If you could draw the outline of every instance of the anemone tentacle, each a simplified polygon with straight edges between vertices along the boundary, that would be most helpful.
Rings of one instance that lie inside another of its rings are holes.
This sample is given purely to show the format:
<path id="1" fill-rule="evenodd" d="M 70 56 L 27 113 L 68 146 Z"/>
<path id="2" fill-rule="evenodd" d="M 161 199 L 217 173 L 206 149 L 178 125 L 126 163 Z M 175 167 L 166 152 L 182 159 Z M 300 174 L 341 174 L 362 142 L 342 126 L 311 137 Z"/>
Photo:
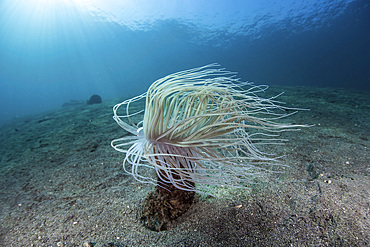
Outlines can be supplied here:
<path id="1" fill-rule="evenodd" d="M 126 154 L 123 165 L 126 172 L 134 176 L 137 181 L 156 184 L 155 179 L 140 175 L 139 168 L 149 167 L 155 170 L 161 184 L 170 183 L 179 189 L 191 191 L 200 191 L 203 185 L 225 185 L 238 187 L 244 182 L 248 182 L 257 175 L 274 172 L 273 168 L 267 170 L 266 165 L 271 167 L 279 165 L 279 156 L 262 152 L 255 146 L 281 143 L 286 140 L 278 138 L 279 132 L 294 130 L 305 126 L 276 122 L 295 113 L 298 109 L 285 107 L 276 98 L 280 95 L 269 98 L 262 98 L 257 95 L 265 91 L 269 86 L 257 86 L 249 82 L 243 82 L 234 76 L 237 74 L 220 68 L 217 63 L 204 66 L 171 74 L 154 82 L 149 88 L 147 92 L 118 104 L 113 107 L 114 120 L 131 135 L 112 141 L 111 146 L 117 150 Z M 131 106 L 145 100 L 145 110 L 136 110 L 131 112 Z M 118 114 L 119 109 L 125 105 L 125 114 Z M 144 117 L 139 121 L 132 118 Z M 285 110 L 296 110 L 289 113 Z"/>

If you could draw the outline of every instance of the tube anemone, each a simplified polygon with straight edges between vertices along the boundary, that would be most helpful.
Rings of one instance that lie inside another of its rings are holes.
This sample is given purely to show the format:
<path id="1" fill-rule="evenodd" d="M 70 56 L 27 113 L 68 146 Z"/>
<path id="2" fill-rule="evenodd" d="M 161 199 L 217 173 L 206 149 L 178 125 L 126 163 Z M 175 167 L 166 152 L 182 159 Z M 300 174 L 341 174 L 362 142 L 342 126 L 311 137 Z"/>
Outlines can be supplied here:
<path id="1" fill-rule="evenodd" d="M 261 98 L 257 94 L 266 90 L 268 86 L 256 86 L 249 82 L 243 82 L 235 77 L 235 73 L 224 70 L 217 63 L 179 72 L 167 76 L 156 81 L 151 85 L 146 93 L 124 101 L 113 107 L 114 120 L 131 135 L 111 141 L 111 145 L 115 150 L 125 153 L 123 164 L 124 170 L 140 182 L 156 184 L 163 187 L 167 184 L 171 184 L 178 189 L 188 191 L 201 191 L 205 185 L 222 185 L 239 187 L 245 182 L 250 182 L 255 176 L 277 171 L 274 167 L 279 166 L 278 157 L 272 154 L 262 152 L 257 146 L 269 144 L 278 144 L 285 140 L 278 138 L 279 131 L 296 130 L 300 125 L 282 123 L 278 121 L 296 112 L 286 113 L 293 108 L 283 107 L 280 102 L 276 101 L 276 97 L 268 98 Z M 140 168 L 146 168 L 155 169 L 158 180 L 140 174 Z M 136 109 L 135 104 L 145 100 L 145 110 Z"/>

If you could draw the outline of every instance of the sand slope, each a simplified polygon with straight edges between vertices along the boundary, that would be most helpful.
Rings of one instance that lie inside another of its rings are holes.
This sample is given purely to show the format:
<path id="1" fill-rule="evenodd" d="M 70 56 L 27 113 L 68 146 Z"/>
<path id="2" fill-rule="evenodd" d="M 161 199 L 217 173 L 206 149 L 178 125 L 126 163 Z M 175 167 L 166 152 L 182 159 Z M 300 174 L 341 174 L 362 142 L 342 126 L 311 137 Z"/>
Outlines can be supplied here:
<path id="1" fill-rule="evenodd" d="M 172 223 L 169 231 L 153 232 L 144 227 L 138 218 L 142 203 L 152 186 L 138 183 L 131 177 L 124 174 L 121 165 L 124 156 L 110 148 L 110 140 L 126 134 L 112 119 L 112 106 L 121 100 L 106 101 L 98 105 L 87 105 L 83 102 L 55 111 L 20 119 L 0 127 L 0 246 L 304 246 L 370 246 L 370 92 L 351 92 L 347 90 L 299 87 L 272 87 L 269 93 L 286 92 L 279 98 L 289 106 L 310 108 L 291 117 L 289 122 L 312 124 L 316 126 L 297 132 L 284 133 L 283 137 L 291 140 L 286 145 L 271 148 L 274 152 L 285 155 L 283 163 L 289 165 L 284 174 L 269 178 L 269 182 L 250 185 L 245 189 L 219 188 L 218 199 L 199 194 L 197 201 L 187 213 Z"/>

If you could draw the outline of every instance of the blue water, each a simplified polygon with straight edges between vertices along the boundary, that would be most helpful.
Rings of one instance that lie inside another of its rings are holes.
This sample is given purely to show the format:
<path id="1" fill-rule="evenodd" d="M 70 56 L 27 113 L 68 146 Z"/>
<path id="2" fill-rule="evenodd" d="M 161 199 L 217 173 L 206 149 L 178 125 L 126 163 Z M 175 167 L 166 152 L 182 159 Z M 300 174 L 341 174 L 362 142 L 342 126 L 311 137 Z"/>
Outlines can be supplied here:
<path id="1" fill-rule="evenodd" d="M 0 122 L 48 110 L 56 109 L 69 100 L 86 100 L 93 94 L 99 94 L 104 99 L 129 97 L 144 92 L 153 81 L 170 73 L 215 62 L 232 71 L 238 71 L 241 79 L 272 85 L 338 87 L 370 91 L 370 8 L 368 0 L 283 0 L 279 1 L 269 0 L 202 0 L 173 1 L 169 0 L 109 0 L 3 0 L 0 4 Z"/>

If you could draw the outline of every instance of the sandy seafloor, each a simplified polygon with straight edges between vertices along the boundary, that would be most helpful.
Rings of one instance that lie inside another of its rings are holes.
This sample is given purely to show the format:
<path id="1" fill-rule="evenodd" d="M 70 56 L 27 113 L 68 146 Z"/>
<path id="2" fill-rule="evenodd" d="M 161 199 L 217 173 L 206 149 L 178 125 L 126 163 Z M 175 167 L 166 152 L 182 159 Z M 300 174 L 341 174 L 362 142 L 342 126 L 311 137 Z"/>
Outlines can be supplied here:
<path id="1" fill-rule="evenodd" d="M 329 88 L 287 87 L 271 87 L 269 93 L 286 92 L 279 99 L 294 107 L 310 108 L 310 111 L 302 111 L 288 118 L 293 123 L 316 124 L 299 132 L 284 133 L 283 137 L 290 140 L 287 144 L 273 148 L 277 154 L 284 155 L 281 162 L 289 166 L 283 174 L 275 175 L 243 189 L 221 187 L 217 189 L 217 198 L 199 195 L 196 202 L 188 212 L 170 224 L 169 231 L 154 232 L 144 227 L 139 218 L 142 203 L 149 192 L 155 188 L 151 185 L 141 184 L 122 172 L 123 154 L 111 149 L 110 140 L 126 135 L 124 131 L 112 120 L 112 106 L 121 99 L 106 101 L 98 105 L 88 105 L 84 102 L 54 111 L 19 119 L 2 126 L 0 130 L 0 246 L 370 246 L 370 92 L 358 92 Z"/>

